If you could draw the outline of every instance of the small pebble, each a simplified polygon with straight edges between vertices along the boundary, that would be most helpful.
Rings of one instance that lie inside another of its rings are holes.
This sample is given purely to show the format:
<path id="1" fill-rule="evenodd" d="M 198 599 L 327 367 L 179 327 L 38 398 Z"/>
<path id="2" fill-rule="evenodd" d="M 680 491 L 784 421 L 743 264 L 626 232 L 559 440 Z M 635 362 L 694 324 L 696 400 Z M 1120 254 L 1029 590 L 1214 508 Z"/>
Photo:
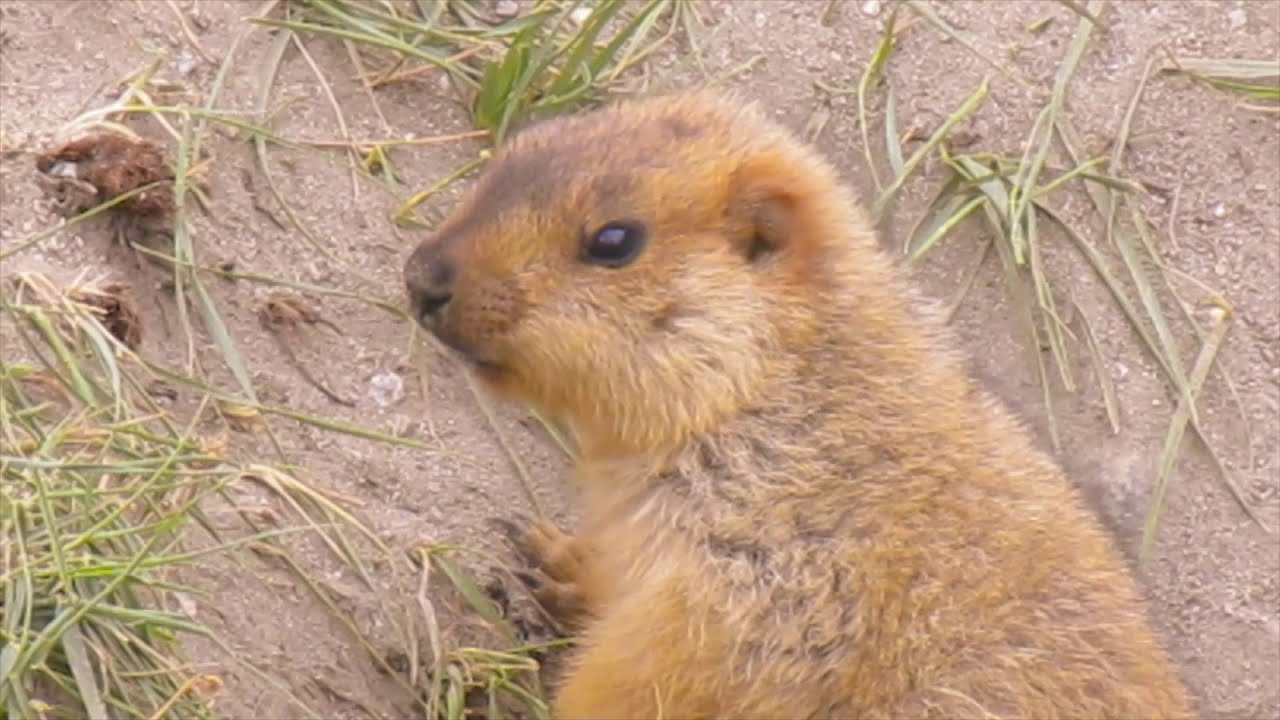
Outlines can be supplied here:
<path id="1" fill-rule="evenodd" d="M 184 48 L 178 58 L 175 64 L 178 75 L 187 76 L 195 69 L 197 62 L 195 58 Z"/>
<path id="2" fill-rule="evenodd" d="M 1213 216 L 1217 218 L 1222 218 L 1226 216 L 1226 211 L 1225 202 L 1220 201 L 1213 206 L 1212 211 Z"/>
<path id="3" fill-rule="evenodd" d="M 394 372 L 384 371 L 374 376 L 370 382 L 369 395 L 379 407 L 387 407 L 399 401 L 403 396 L 404 383 L 402 378 Z"/>
<path id="4" fill-rule="evenodd" d="M 184 613 L 191 619 L 196 619 L 197 615 L 197 606 L 194 600 L 187 593 L 179 592 L 174 592 L 173 596 Z"/>
<path id="5" fill-rule="evenodd" d="M 592 12 L 592 8 L 588 7 L 581 7 L 574 10 L 570 15 L 570 19 L 577 25 L 583 25 Z"/>
<path id="6" fill-rule="evenodd" d="M 1242 29 L 1247 23 L 1247 15 L 1243 8 L 1235 8 L 1227 13 L 1229 27 L 1232 31 Z"/>
<path id="7" fill-rule="evenodd" d="M 330 270 L 326 263 L 320 260 L 314 260 L 306 266 L 307 273 L 312 282 L 321 282 L 329 280 L 331 276 Z"/>
<path id="8" fill-rule="evenodd" d="M 197 8 L 193 8 L 189 15 L 190 19 L 198 31 L 207 31 L 211 25 L 211 19 Z"/>
<path id="9" fill-rule="evenodd" d="M 519 4 L 513 0 L 498 0 L 494 6 L 494 14 L 501 18 L 508 19 L 516 16 L 519 12 Z"/>
<path id="10" fill-rule="evenodd" d="M 879 0 L 869 0 L 861 5 L 860 9 L 863 14 L 869 17 L 875 17 L 880 13 L 881 7 Z"/>

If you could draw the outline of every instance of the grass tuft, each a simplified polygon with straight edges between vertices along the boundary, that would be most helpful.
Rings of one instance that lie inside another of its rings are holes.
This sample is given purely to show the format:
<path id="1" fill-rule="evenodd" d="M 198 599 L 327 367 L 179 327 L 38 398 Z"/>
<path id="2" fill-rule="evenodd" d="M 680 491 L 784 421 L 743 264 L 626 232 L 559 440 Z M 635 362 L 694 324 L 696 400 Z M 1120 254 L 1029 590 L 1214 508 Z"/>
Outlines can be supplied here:
<path id="1" fill-rule="evenodd" d="M 428 670 L 427 717 L 454 720 L 477 715 L 487 718 L 523 717 L 541 720 L 551 717 L 542 678 L 542 660 L 548 652 L 567 645 L 569 640 L 560 639 L 539 643 L 522 643 L 514 625 L 504 617 L 503 609 L 482 589 L 456 559 L 459 554 L 474 552 L 463 548 L 441 545 L 427 545 L 416 549 L 411 556 L 421 572 L 417 597 L 420 610 L 425 617 L 432 654 L 432 665 Z M 433 573 L 443 574 L 455 596 L 461 599 L 465 612 L 479 620 L 483 645 L 468 644 L 446 649 L 434 605 L 439 594 L 432 591 L 430 584 Z"/>
<path id="2" fill-rule="evenodd" d="M 103 325 L 95 306 L 73 299 L 95 291 L 91 286 L 61 292 L 43 275 L 22 275 L 0 301 L 0 310 L 23 341 L 29 360 L 0 359 L 0 584 L 4 588 L 0 603 L 0 705 L 8 717 L 187 717 L 210 718 L 210 698 L 220 681 L 190 668 L 177 645 L 181 635 L 208 633 L 174 606 L 174 594 L 194 592 L 172 581 L 172 571 L 197 557 L 178 546 L 185 529 L 199 518 L 199 503 L 237 479 L 237 469 L 187 428 L 175 426 L 123 365 L 130 351 Z"/>
<path id="3" fill-rule="evenodd" d="M 1166 443 L 1156 463 L 1157 477 L 1143 533 L 1141 556 L 1146 557 L 1155 539 L 1165 491 L 1188 427 L 1202 443 L 1226 487 L 1249 516 L 1265 527 L 1203 430 L 1195 404 L 1208 374 L 1215 371 L 1233 388 L 1231 378 L 1215 362 L 1231 314 L 1220 311 L 1208 332 L 1197 329 L 1202 348 L 1192 372 L 1187 374 L 1179 353 L 1174 321 L 1161 295 L 1176 293 L 1139 202 L 1142 184 L 1123 177 L 1122 154 L 1128 143 L 1133 116 L 1155 62 L 1145 68 L 1112 142 L 1110 157 L 1084 158 L 1065 104 L 1070 79 L 1086 50 L 1090 34 L 1101 25 L 1102 1 L 1061 3 L 1078 16 L 1075 35 L 1019 158 L 984 152 L 952 153 L 946 133 L 971 102 L 952 115 L 902 167 L 872 207 L 877 216 L 923 158 L 937 156 L 950 172 L 905 238 L 904 251 L 909 262 L 918 262 L 949 235 L 976 216 L 983 219 L 992 239 L 979 248 L 977 265 L 983 262 L 990 246 L 996 249 L 1015 313 L 1026 331 L 1047 412 L 1050 437 L 1058 451 L 1062 449 L 1053 404 L 1053 375 L 1067 393 L 1079 389 L 1070 367 L 1078 344 L 1091 367 L 1113 433 L 1121 430 L 1119 401 L 1089 319 L 1071 297 L 1063 293 L 1043 262 L 1043 245 L 1061 237 L 1084 258 L 1111 295 L 1142 347 L 1161 369 L 1177 403 Z M 1179 61 L 1165 71 L 1183 72 L 1256 101 L 1273 102 L 1280 77 L 1280 64 L 1267 61 Z M 1054 209 L 1058 197 L 1079 188 L 1089 197 L 1105 230 L 1106 249 L 1089 239 Z M 925 4 L 908 0 L 907 7 L 970 49 L 974 47 Z M 867 77 L 884 74 L 890 45 L 883 41 L 868 63 Z M 977 270 L 976 264 L 951 305 L 951 315 L 958 308 Z M 901 154 L 890 134 L 886 152 L 890 159 Z M 1211 302 L 1218 308 L 1229 307 L 1219 294 L 1211 293 Z M 1124 274 L 1113 270 L 1112 255 L 1118 256 Z M 1184 319 L 1194 323 L 1179 296 Z M 1058 370 L 1051 373 L 1045 350 Z M 969 99 L 982 95 L 986 82 Z M 1067 167 L 1054 167 L 1063 156 Z"/>
<path id="4" fill-rule="evenodd" d="M 229 458 L 224 438 L 209 434 L 210 410 L 217 407 L 228 426 L 262 418 L 270 409 L 234 401 L 232 395 L 209 388 L 177 370 L 150 363 L 135 355 L 118 323 L 125 315 L 104 313 L 104 297 L 121 304 L 118 283 L 78 282 L 63 289 L 41 274 L 15 275 L 0 300 L 0 317 L 22 345 L 7 346 L 0 363 L 0 612 L 0 703 L 6 717 L 208 717 L 222 678 L 195 670 L 181 655 L 181 634 L 200 635 L 221 647 L 221 641 L 185 611 L 183 597 L 197 597 L 200 592 L 177 581 L 180 571 L 203 557 L 244 548 L 276 558 L 326 604 L 356 641 L 378 658 L 376 647 L 277 539 L 290 534 L 309 533 L 373 587 L 367 559 L 392 552 L 344 507 L 358 502 L 315 487 L 277 466 Z M 259 530 L 252 510 L 237 506 L 229 491 L 250 482 L 273 492 L 298 524 L 290 526 L 274 511 L 266 518 L 275 529 Z M 235 540 L 223 539 L 202 512 L 205 504 L 214 499 L 232 504 L 242 524 Z M 174 409 L 157 398 L 173 396 L 161 379 L 194 389 L 186 425 L 174 421 Z M 212 536 L 214 545 L 198 551 L 185 549 L 194 531 Z M 224 647 L 228 660 L 259 676 L 263 672 Z M 342 528 L 352 528 L 369 544 L 357 551 Z M 295 707 L 309 718 L 317 715 L 295 696 Z M 282 411 L 279 415 L 305 421 L 305 417 Z"/>

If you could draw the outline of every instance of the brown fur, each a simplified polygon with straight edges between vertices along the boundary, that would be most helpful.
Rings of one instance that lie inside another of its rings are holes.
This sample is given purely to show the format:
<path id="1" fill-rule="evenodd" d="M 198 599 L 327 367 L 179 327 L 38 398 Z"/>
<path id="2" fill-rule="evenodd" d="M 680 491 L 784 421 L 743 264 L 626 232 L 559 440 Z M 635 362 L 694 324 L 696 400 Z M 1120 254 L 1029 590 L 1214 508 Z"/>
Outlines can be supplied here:
<path id="1" fill-rule="evenodd" d="M 510 140 L 445 224 L 415 251 L 404 269 L 410 293 L 452 295 L 426 326 L 470 360 L 489 386 L 558 420 L 578 438 L 583 522 L 576 540 L 542 524 L 523 535 L 525 550 L 543 561 L 543 597 L 561 600 L 582 640 L 553 708 L 559 718 L 984 718 L 1173 718 L 1193 715 L 1190 700 L 1148 624 L 1138 590 L 1116 550 L 1055 461 L 1034 447 L 1025 428 L 972 382 L 940 322 L 921 307 L 880 248 L 855 200 L 823 160 L 737 98 L 691 93 L 624 104 L 543 123 Z M 638 259 L 621 269 L 583 264 L 577 253 L 583 234 L 617 218 L 645 222 L 650 240 Z"/>

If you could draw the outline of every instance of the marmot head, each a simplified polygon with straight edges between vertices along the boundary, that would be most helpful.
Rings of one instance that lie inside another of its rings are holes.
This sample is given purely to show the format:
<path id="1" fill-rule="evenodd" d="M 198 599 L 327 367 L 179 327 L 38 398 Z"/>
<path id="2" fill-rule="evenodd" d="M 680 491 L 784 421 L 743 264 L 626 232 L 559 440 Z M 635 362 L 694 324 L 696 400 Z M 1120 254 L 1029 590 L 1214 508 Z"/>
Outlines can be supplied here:
<path id="1" fill-rule="evenodd" d="M 455 210 L 407 259 L 405 277 L 413 310 L 422 325 L 465 358 L 487 384 L 570 426 L 584 446 L 600 453 L 646 450 L 699 432 L 748 403 L 778 367 L 779 347 L 813 331 L 830 265 L 850 239 L 842 229 L 847 200 L 835 193 L 835 174 L 810 151 L 736 98 L 700 92 L 623 103 L 539 123 L 515 136 L 497 152 Z"/>

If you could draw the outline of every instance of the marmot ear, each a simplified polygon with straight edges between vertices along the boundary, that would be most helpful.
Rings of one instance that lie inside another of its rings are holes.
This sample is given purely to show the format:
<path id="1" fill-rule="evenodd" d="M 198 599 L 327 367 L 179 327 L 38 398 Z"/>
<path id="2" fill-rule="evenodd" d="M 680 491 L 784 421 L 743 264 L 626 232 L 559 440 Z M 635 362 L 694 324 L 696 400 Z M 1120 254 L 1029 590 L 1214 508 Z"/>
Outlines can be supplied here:
<path id="1" fill-rule="evenodd" d="M 754 262 L 790 245 L 796 224 L 796 197 L 776 176 L 755 167 L 744 166 L 738 169 L 732 180 L 726 218 L 730 237 L 748 260 Z"/>

